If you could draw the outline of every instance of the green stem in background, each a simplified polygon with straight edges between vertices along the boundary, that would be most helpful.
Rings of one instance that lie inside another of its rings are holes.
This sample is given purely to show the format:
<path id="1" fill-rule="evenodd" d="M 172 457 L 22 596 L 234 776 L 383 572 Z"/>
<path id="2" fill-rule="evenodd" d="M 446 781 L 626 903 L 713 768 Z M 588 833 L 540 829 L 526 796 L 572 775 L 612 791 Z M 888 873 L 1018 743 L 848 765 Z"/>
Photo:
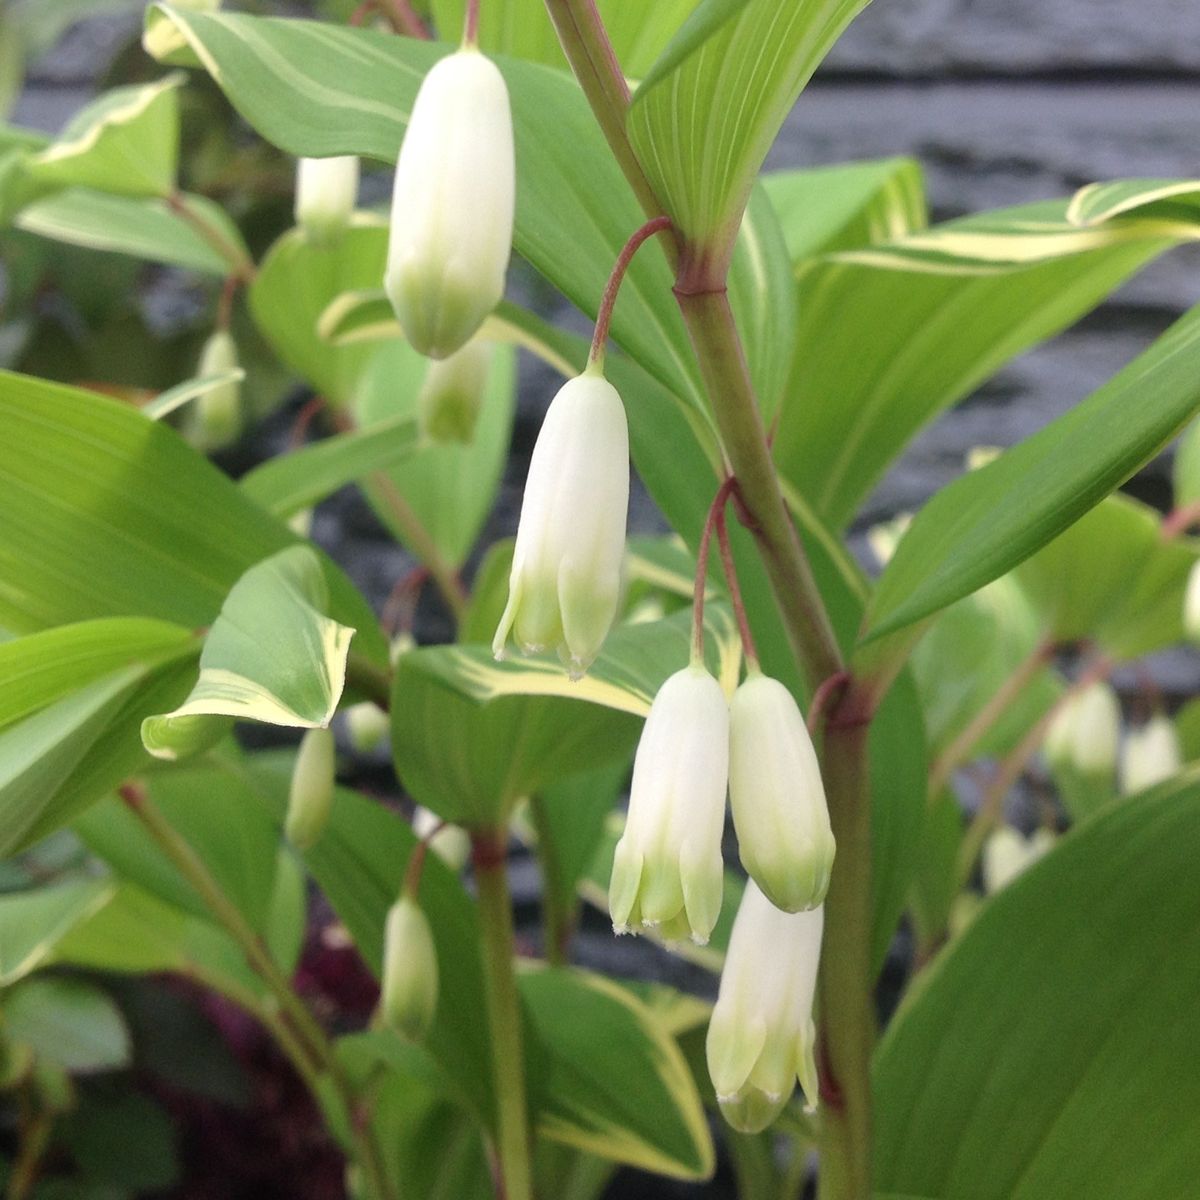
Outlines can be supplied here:
<path id="1" fill-rule="evenodd" d="M 928 793 L 931 803 L 941 793 L 955 770 L 966 762 L 979 741 L 987 734 L 1054 655 L 1056 647 L 1052 641 L 1042 641 L 1017 666 L 995 693 L 935 760 L 931 767 Z"/>
<path id="2" fill-rule="evenodd" d="M 873 700 L 857 691 L 852 679 L 825 725 L 823 775 L 837 851 L 825 905 L 825 923 L 818 986 L 819 1058 L 822 1086 L 819 1191 L 820 1200 L 869 1200 L 871 1193 L 871 1126 L 870 1065 L 876 1033 L 871 962 L 872 928 L 870 800 L 868 742 Z"/>
<path id="3" fill-rule="evenodd" d="M 507 877 L 505 828 L 500 828 L 472 834 L 472 857 L 479 904 L 487 1013 L 492 1051 L 496 1121 L 496 1147 L 503 1200 L 532 1200 L 531 1147 L 524 1074 L 522 1027 L 514 966 L 515 942 L 511 902 Z"/>
<path id="4" fill-rule="evenodd" d="M 13 1164 L 5 1193 L 7 1200 L 28 1200 L 37 1184 L 45 1154 L 49 1146 L 54 1124 L 54 1115 L 46 1111 L 36 1111 L 22 1129 L 16 1158 Z"/>
<path id="5" fill-rule="evenodd" d="M 546 7 L 566 57 L 585 95 L 609 146 L 647 217 L 652 218 L 664 215 L 664 209 L 641 165 L 626 132 L 626 117 L 631 98 L 627 83 L 593 0 L 546 0 Z M 673 269 L 679 261 L 680 247 L 677 240 L 663 240 Z"/>
<path id="6" fill-rule="evenodd" d="M 390 711 L 391 693 L 391 673 L 357 652 L 350 651 L 347 661 L 346 681 L 349 686 L 369 699 L 385 712 Z"/>
<path id="7" fill-rule="evenodd" d="M 726 510 L 723 505 L 716 513 L 716 531 L 721 561 L 732 604 L 745 658 L 750 672 L 756 674 L 761 671 L 757 652 L 738 579 L 727 526 Z"/>
<path id="8" fill-rule="evenodd" d="M 383 1164 L 382 1154 L 369 1123 L 362 1121 L 357 1098 L 326 1034 L 288 982 L 263 941 L 222 888 L 195 850 L 174 828 L 138 784 L 124 784 L 119 790 L 120 797 L 162 852 L 203 901 L 216 920 L 239 946 L 251 968 L 267 988 L 278 1008 L 278 1023 L 286 1026 L 292 1038 L 282 1043 L 286 1053 L 309 1064 L 300 1071 L 309 1084 L 326 1074 L 335 1086 L 345 1110 L 345 1123 L 355 1147 L 355 1156 L 365 1175 L 371 1196 L 378 1200 L 393 1200 L 394 1195 Z"/>
<path id="9" fill-rule="evenodd" d="M 785 507 L 731 308 L 723 287 L 714 291 L 689 292 L 677 288 L 676 295 L 696 353 L 726 455 L 736 482 L 737 492 L 750 521 L 790 643 L 811 690 L 844 667 L 832 626 L 797 534 Z"/>
<path id="10" fill-rule="evenodd" d="M 542 907 L 544 931 L 544 952 L 547 962 L 552 966 L 566 966 L 568 959 L 568 952 L 575 928 L 576 916 L 574 903 L 565 898 L 562 882 L 561 864 L 543 798 L 534 794 L 529 800 L 529 810 L 537 836 L 538 855 L 542 873 Z"/>
<path id="11" fill-rule="evenodd" d="M 255 264 L 194 206 L 183 193 L 177 191 L 162 197 L 169 210 L 190 226 L 209 246 L 229 264 L 232 273 L 244 286 L 252 283 L 256 274 Z"/>
<path id="12" fill-rule="evenodd" d="M 958 880 L 960 888 L 966 886 L 987 837 L 1002 817 L 1004 800 L 1043 743 L 1053 721 L 1064 706 L 1094 684 L 1110 676 L 1114 664 L 1104 656 L 1091 664 L 1072 685 L 1025 735 L 1001 763 L 963 837 L 958 857 Z"/>

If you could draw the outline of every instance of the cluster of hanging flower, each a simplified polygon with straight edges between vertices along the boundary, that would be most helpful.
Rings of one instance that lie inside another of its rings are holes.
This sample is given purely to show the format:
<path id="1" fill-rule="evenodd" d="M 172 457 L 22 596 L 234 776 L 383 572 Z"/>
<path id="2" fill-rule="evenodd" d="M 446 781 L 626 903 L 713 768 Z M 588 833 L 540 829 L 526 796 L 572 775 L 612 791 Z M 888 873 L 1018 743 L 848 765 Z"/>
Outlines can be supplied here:
<path id="1" fill-rule="evenodd" d="M 800 1079 L 810 1103 L 817 1099 L 812 1006 L 834 844 L 817 758 L 800 711 L 787 688 L 753 668 L 731 700 L 699 660 L 667 679 L 655 698 L 636 754 L 627 827 L 617 848 L 609 898 L 616 930 L 654 930 L 667 939 L 707 941 L 721 911 L 723 875 L 721 844 L 728 791 L 743 864 L 751 877 L 736 920 L 708 1041 L 709 1067 L 726 1117 L 740 1129 L 762 1129 L 779 1114 Z M 470 45 L 438 62 L 420 88 L 397 165 L 385 287 L 405 335 L 418 351 L 443 363 L 446 370 L 431 374 L 421 400 L 421 422 L 431 436 L 468 437 L 482 370 L 475 361 L 456 362 L 501 298 L 512 238 L 515 180 L 511 118 L 504 80 L 491 62 Z M 575 679 L 590 667 L 617 615 L 629 493 L 628 426 L 621 397 L 604 376 L 600 356 L 554 396 L 533 451 L 515 546 L 508 598 L 492 647 L 501 658 L 511 636 L 525 653 L 555 649 Z M 385 1020 L 415 1036 L 429 1025 L 433 1000 L 411 972 L 397 967 L 383 1006 Z M 389 918 L 387 962 L 419 958 L 428 967 L 433 948 L 411 897 L 402 897 Z"/>

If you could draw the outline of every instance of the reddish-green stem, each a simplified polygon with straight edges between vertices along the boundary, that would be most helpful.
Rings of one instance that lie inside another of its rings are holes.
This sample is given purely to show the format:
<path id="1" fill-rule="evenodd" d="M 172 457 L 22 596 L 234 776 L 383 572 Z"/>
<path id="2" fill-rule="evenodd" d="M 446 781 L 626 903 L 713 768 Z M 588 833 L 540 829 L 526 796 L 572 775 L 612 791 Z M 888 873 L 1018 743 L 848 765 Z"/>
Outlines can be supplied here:
<path id="1" fill-rule="evenodd" d="M 717 519 L 717 514 L 723 510 L 733 487 L 733 477 L 728 477 L 720 485 L 707 513 L 698 545 L 696 573 L 694 579 L 693 602 L 692 655 L 694 662 L 704 662 L 704 612 L 711 541 Z"/>
<path id="2" fill-rule="evenodd" d="M 613 313 L 621 285 L 636 252 L 648 239 L 671 228 L 671 220 L 663 215 L 647 221 L 632 234 L 621 251 L 613 267 L 599 306 L 588 362 L 589 367 L 602 368 Z"/>
<path id="3" fill-rule="evenodd" d="M 716 513 L 716 530 L 720 556 L 745 656 L 750 669 L 756 673 L 759 669 L 759 659 L 749 623 L 733 557 L 727 524 L 726 506 L 722 505 Z"/>

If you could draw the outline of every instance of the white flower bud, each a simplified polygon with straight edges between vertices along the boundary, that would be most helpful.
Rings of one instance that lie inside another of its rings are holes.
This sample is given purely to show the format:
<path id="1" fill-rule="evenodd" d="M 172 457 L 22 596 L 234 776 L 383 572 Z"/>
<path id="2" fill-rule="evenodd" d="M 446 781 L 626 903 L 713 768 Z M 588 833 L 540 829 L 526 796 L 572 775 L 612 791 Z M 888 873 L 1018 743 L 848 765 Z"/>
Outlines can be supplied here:
<path id="1" fill-rule="evenodd" d="M 990 894 L 997 892 L 1046 853 L 1055 843 L 1055 836 L 1049 829 L 1040 828 L 1028 839 L 1012 826 L 1002 825 L 990 834 L 984 844 L 982 858 L 982 874 L 985 893 Z"/>
<path id="2" fill-rule="evenodd" d="M 532 455 L 517 534 L 507 604 L 492 644 L 496 656 L 501 658 L 511 630 L 523 651 L 531 653 L 555 646 L 575 679 L 582 675 L 598 653 L 616 614 L 619 600 L 629 489 L 628 432 L 622 401 L 614 388 L 600 375 L 587 373 L 565 383 L 550 405 Z"/>
<path id="3" fill-rule="evenodd" d="M 1122 750 L 1120 775 L 1122 792 L 1127 795 L 1146 790 L 1172 777 L 1183 768 L 1182 750 L 1172 720 L 1160 714 L 1151 718 L 1142 728 L 1129 730 Z"/>
<path id="4" fill-rule="evenodd" d="M 723 1115 L 734 1128 L 751 1134 L 763 1130 L 775 1120 L 790 1099 L 798 1078 L 811 1108 L 815 1107 L 818 1096 L 813 1009 L 823 926 L 823 908 L 790 915 L 775 908 L 751 880 L 747 885 L 733 928 L 706 1042 L 708 1068 Z"/>
<path id="5" fill-rule="evenodd" d="M 1120 710 L 1118 698 L 1110 685 L 1102 681 L 1092 684 L 1064 702 L 1055 716 L 1047 733 L 1044 749 L 1047 759 L 1055 766 L 1072 768 L 1084 776 L 1097 777 L 1110 776 L 1116 765 L 1120 732 Z"/>
<path id="6" fill-rule="evenodd" d="M 348 707 L 345 711 L 347 733 L 354 749 L 364 754 L 372 752 L 381 745 L 390 732 L 390 721 L 388 715 L 377 705 L 370 701 L 364 701 Z"/>
<path id="7" fill-rule="evenodd" d="M 478 337 L 444 359 L 432 361 L 428 369 L 418 397 L 418 418 L 421 431 L 434 441 L 469 443 L 472 439 L 485 393 L 492 356 L 492 345 Z"/>
<path id="8" fill-rule="evenodd" d="M 790 692 L 777 680 L 755 673 L 738 688 L 731 703 L 730 750 L 730 801 L 742 864 L 773 904 L 788 913 L 811 909 L 822 903 L 828 887 L 835 847 L 819 765 L 805 722 Z"/>
<path id="9" fill-rule="evenodd" d="M 654 928 L 669 940 L 691 939 L 705 945 L 720 913 L 724 871 L 721 849 L 728 770 L 729 712 L 725 695 L 716 679 L 701 665 L 693 664 L 668 678 L 655 697 L 636 752 L 626 827 L 616 848 L 610 886 L 610 911 L 616 933 Z"/>
<path id="10" fill-rule="evenodd" d="M 239 383 L 230 382 L 210 389 L 192 402 L 186 426 L 188 440 L 201 451 L 208 452 L 220 449 L 236 440 L 241 430 L 242 422 Z M 236 343 L 228 330 L 218 329 L 210 336 L 203 347 L 197 368 L 197 378 L 218 375 L 239 367 Z"/>
<path id="11" fill-rule="evenodd" d="M 328 728 L 314 728 L 305 733 L 294 763 L 284 830 L 288 842 L 298 850 L 307 851 L 318 842 L 327 825 L 333 804 L 335 779 L 335 746 L 333 734 Z"/>
<path id="12" fill-rule="evenodd" d="M 469 834 L 459 826 L 443 822 L 435 813 L 419 805 L 414 812 L 412 822 L 413 831 L 420 838 L 428 840 L 429 847 L 455 872 L 460 871 L 469 857 L 471 845 Z"/>
<path id="13" fill-rule="evenodd" d="M 407 895 L 402 895 L 392 906 L 387 915 L 384 934 L 383 975 L 380 1003 L 380 1014 L 384 1025 L 414 1042 L 423 1040 L 432 1024 L 436 1010 L 438 990 L 438 968 L 435 944 L 427 917 L 418 903 Z"/>
<path id="14" fill-rule="evenodd" d="M 330 242 L 346 226 L 355 208 L 359 181 L 359 159 L 355 156 L 336 156 L 325 158 L 302 158 L 298 160 L 294 211 L 296 223 L 317 242 Z"/>
<path id="15" fill-rule="evenodd" d="M 427 74 L 416 98 L 396 168 L 385 284 L 387 294 L 408 340 L 421 354 L 442 359 L 463 346 L 501 299 L 511 250 L 515 197 L 515 167 L 511 113 L 506 85 L 497 67 L 477 50 L 466 48 L 439 61 Z"/>
<path id="16" fill-rule="evenodd" d="M 1183 615 L 1183 627 L 1186 636 L 1190 641 L 1200 643 L 1200 560 L 1193 564 L 1188 576 L 1185 592 Z"/>

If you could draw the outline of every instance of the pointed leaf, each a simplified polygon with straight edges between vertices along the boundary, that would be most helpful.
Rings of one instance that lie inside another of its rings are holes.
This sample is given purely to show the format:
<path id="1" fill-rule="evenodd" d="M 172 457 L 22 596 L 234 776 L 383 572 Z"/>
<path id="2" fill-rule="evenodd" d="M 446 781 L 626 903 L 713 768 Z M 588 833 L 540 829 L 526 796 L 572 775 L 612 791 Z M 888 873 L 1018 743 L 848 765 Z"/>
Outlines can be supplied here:
<path id="1" fill-rule="evenodd" d="M 79 880 L 0 897 L 0 987 L 6 987 L 35 970 L 51 957 L 62 938 L 73 928 L 104 905 L 112 895 L 112 885 L 102 880 Z"/>
<path id="2" fill-rule="evenodd" d="M 172 712 L 150 717 L 141 726 L 145 748 L 158 757 L 172 759 L 212 742 L 203 728 L 223 729 L 225 723 L 212 718 L 227 717 L 301 728 L 327 727 L 336 710 L 344 685 L 349 642 L 355 631 L 328 617 L 328 589 L 316 553 L 301 545 L 284 550 L 253 567 L 234 585 L 207 637 L 200 658 L 200 677 L 186 701 Z"/>
<path id="3" fill-rule="evenodd" d="M 128 1066 L 131 1058 L 130 1038 L 123 1019 L 111 996 L 83 980 L 56 978 L 34 978 L 22 982 L 4 996 L 3 1013 L 6 1039 L 29 1046 L 38 1058 L 50 1062 L 71 1073 L 89 1073 Z"/>

